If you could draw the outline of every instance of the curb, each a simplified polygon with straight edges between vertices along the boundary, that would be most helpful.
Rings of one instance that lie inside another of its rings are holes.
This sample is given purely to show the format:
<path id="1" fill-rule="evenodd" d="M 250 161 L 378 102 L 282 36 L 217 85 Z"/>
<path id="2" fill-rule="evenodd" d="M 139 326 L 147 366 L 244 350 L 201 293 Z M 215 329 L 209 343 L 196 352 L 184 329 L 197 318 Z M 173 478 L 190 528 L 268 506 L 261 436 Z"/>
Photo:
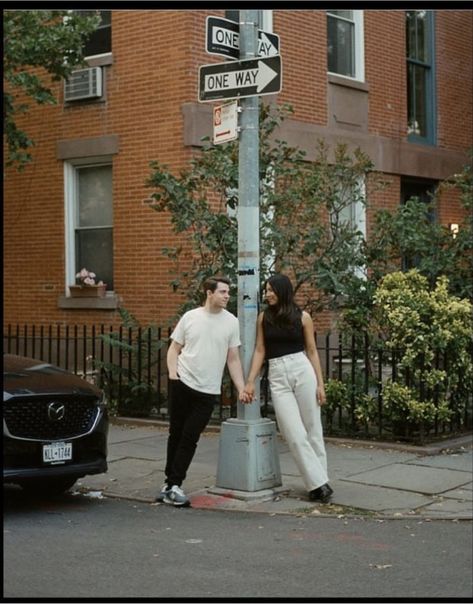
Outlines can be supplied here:
<path id="1" fill-rule="evenodd" d="M 378 511 L 374 512 L 369 510 L 357 512 L 353 511 L 346 512 L 339 509 L 330 514 L 326 511 L 278 510 L 250 509 L 220 506 L 204 505 L 191 505 L 186 509 L 201 510 L 215 512 L 253 514 L 276 516 L 282 515 L 289 516 L 323 518 L 346 520 L 373 520 L 378 522 L 382 522 L 390 520 L 406 521 L 406 519 L 421 522 L 435 522 L 440 521 L 463 522 L 472 522 L 473 517 L 460 516 L 445 514 L 444 515 L 438 514 L 432 515 L 415 513 L 399 513 L 395 514 L 391 513 L 384 514 Z M 107 498 L 134 502 L 156 506 L 166 505 L 151 498 L 121 494 L 111 491 L 102 491 L 102 497 Z M 77 492 L 84 494 L 96 491 L 96 488 L 82 487 Z M 195 493 L 190 493 L 189 496 L 195 495 L 202 492 L 197 490 Z M 337 506 L 342 509 L 345 506 Z"/>

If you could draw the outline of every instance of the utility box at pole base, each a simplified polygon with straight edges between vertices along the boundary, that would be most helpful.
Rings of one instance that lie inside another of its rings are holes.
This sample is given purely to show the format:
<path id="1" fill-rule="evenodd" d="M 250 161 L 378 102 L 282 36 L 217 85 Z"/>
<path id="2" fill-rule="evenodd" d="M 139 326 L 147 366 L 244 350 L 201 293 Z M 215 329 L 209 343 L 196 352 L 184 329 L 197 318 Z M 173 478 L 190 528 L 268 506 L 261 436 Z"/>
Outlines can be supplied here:
<path id="1" fill-rule="evenodd" d="M 252 492 L 279 487 L 282 483 L 277 444 L 277 435 L 274 421 L 263 419 L 256 422 L 246 422 L 236 419 L 230 419 L 225 422 L 226 439 L 220 439 L 219 456 L 216 483 L 217 487 L 248 492 Z"/>

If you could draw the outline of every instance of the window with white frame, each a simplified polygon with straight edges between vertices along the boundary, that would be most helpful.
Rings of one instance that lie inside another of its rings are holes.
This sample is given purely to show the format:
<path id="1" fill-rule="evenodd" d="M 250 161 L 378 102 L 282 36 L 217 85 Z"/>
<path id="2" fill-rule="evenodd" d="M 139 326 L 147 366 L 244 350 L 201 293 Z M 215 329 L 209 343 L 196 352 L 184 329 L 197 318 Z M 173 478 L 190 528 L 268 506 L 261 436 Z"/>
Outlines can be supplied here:
<path id="1" fill-rule="evenodd" d="M 259 10 L 259 28 L 265 32 L 273 33 L 273 10 Z"/>
<path id="2" fill-rule="evenodd" d="M 344 207 L 340 215 L 341 220 L 343 221 L 351 227 L 359 231 L 366 237 L 366 209 L 365 205 L 359 197 Z"/>
<path id="3" fill-rule="evenodd" d="M 85 162 L 65 162 L 65 173 L 66 267 L 66 285 L 75 284 L 75 274 L 84 268 L 97 274 L 97 280 L 101 280 L 107 284 L 108 291 L 113 290 L 113 223 L 112 166 L 111 160 L 103 158 L 94 162 L 89 159 Z"/>
<path id="4" fill-rule="evenodd" d="M 328 72 L 357 80 L 364 81 L 364 44 L 363 21 L 363 10 L 327 10 L 327 54 Z"/>
<path id="5" fill-rule="evenodd" d="M 366 191 L 364 179 L 360 178 L 354 186 L 341 188 L 340 193 L 340 210 L 336 219 L 339 224 L 343 224 L 351 230 L 358 231 L 364 240 L 366 240 Z M 366 278 L 365 266 L 354 266 L 354 273 L 361 278 Z"/>

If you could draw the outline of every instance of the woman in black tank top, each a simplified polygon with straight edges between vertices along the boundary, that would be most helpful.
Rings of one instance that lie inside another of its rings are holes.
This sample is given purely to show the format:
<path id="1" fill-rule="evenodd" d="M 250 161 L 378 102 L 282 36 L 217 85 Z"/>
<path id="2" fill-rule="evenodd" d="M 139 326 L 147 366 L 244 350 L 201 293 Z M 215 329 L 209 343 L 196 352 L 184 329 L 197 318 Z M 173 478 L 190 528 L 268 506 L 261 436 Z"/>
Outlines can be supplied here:
<path id="1" fill-rule="evenodd" d="M 265 361 L 269 364 L 268 376 L 272 400 L 279 428 L 288 444 L 300 471 L 311 500 L 328 502 L 333 492 L 328 482 L 326 454 L 323 436 L 320 408 L 325 402 L 323 375 L 315 342 L 313 322 L 309 314 L 298 307 L 294 300 L 294 294 L 291 282 L 286 275 L 276 274 L 269 278 L 265 285 L 265 296 L 268 307 L 258 316 L 256 343 L 250 370 L 245 387 L 246 394 L 254 398 L 255 388 L 254 383 Z"/>
<path id="2" fill-rule="evenodd" d="M 270 322 L 263 312 L 263 330 L 266 355 L 266 359 L 277 358 L 285 355 L 305 351 L 302 321 L 302 315 L 296 319 L 295 324 L 290 327 L 282 327 Z"/>

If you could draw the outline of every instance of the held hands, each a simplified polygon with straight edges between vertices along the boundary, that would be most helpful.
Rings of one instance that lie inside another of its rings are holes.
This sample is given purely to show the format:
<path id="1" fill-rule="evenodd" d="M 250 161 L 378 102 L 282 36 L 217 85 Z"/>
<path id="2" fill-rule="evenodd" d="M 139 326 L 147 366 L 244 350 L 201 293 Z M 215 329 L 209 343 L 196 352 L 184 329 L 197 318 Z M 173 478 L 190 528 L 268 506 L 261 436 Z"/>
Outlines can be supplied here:
<path id="1" fill-rule="evenodd" d="M 239 398 L 240 402 L 244 404 L 248 404 L 252 403 L 252 401 L 253 397 L 248 394 L 245 388 L 239 392 Z"/>
<path id="2" fill-rule="evenodd" d="M 240 401 L 245 404 L 249 404 L 252 403 L 255 397 L 255 390 L 254 385 L 249 382 L 247 382 L 244 388 L 240 393 Z"/>

